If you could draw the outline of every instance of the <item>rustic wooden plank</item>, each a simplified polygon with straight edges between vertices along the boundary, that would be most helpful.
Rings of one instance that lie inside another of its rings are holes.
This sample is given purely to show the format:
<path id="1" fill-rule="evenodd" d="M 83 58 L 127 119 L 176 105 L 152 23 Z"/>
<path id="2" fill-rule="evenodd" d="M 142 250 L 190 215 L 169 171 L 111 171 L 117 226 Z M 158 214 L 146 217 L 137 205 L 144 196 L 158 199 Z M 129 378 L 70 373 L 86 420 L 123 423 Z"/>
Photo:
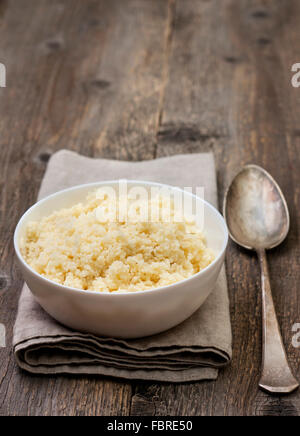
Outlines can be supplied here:
<path id="1" fill-rule="evenodd" d="M 297 126 L 299 93 L 290 86 L 290 66 L 297 61 L 299 6 L 296 1 L 239 1 L 238 5 L 230 0 L 205 2 L 200 0 L 177 2 L 176 18 L 170 29 L 165 1 L 125 1 L 120 9 L 117 2 L 69 0 L 65 2 L 38 0 L 27 0 L 25 10 L 17 0 L 1 0 L 0 5 L 0 62 L 6 62 L 8 70 L 8 89 L 0 89 L 1 163 L 0 183 L 1 191 L 1 214 L 0 241 L 0 319 L 7 327 L 7 340 L 10 345 L 15 311 L 21 279 L 12 258 L 11 235 L 18 216 L 33 202 L 50 153 L 64 146 L 91 155 L 133 159 L 151 158 L 155 151 L 156 123 L 161 120 L 157 155 L 213 149 L 217 160 L 220 201 L 231 176 L 241 164 L 253 161 L 262 164 L 276 176 L 287 196 L 292 215 L 292 228 L 287 243 L 269 255 L 275 301 L 292 365 L 299 372 L 299 351 L 291 347 L 291 325 L 298 321 L 299 305 L 297 298 L 297 263 L 290 261 L 299 257 L 297 207 L 299 203 L 299 130 Z M 136 386 L 131 413 L 156 415 L 163 414 L 221 414 L 294 415 L 300 412 L 298 392 L 286 398 L 270 397 L 257 390 L 260 338 L 260 300 L 257 262 L 255 258 L 231 245 L 227 260 L 235 347 L 233 365 L 221 373 L 217 383 L 170 385 L 140 383 Z M 29 376 L 18 372 L 9 347 L 0 350 L 0 414 L 129 414 L 131 384 L 93 378 L 72 377 L 46 378 Z M 168 73 L 165 62 L 172 36 L 172 45 L 168 82 L 160 75 Z"/>
<path id="2" fill-rule="evenodd" d="M 1 190 L 0 221 L 0 320 L 7 328 L 7 348 L 0 348 L 0 414 L 27 415 L 129 415 L 132 388 L 130 383 L 96 377 L 34 377 L 20 372 L 16 366 L 11 351 L 12 331 L 22 279 L 15 263 L 12 245 L 12 235 L 18 218 L 35 200 L 49 155 L 58 149 L 67 148 L 89 156 L 99 156 L 137 160 L 155 157 L 157 122 L 159 115 L 164 62 L 165 32 L 168 14 L 168 4 L 163 0 L 152 2 L 145 0 L 109 0 L 68 0 L 64 1 L 26 0 L 26 6 L 18 0 L 0 1 L 0 61 L 7 66 L 7 89 L 0 89 L 0 141 L 1 157 L 0 186 Z"/>
<path id="3" fill-rule="evenodd" d="M 195 1 L 176 2 L 176 14 L 173 21 L 172 40 L 169 68 L 169 78 L 165 96 L 156 156 L 212 150 L 215 155 L 218 171 L 219 199 L 221 203 L 226 186 L 241 165 L 252 162 L 262 165 L 273 174 L 282 187 L 290 208 L 292 225 L 287 241 L 268 255 L 275 303 L 285 343 L 293 369 L 300 379 L 299 349 L 292 348 L 292 324 L 299 322 L 300 302 L 298 297 L 299 219 L 299 135 L 297 125 L 299 117 L 299 91 L 291 87 L 291 65 L 298 60 L 300 3 L 294 0 L 266 2 L 254 0 Z M 232 364 L 221 372 L 217 381 L 178 385 L 142 383 L 137 386 L 133 397 L 131 414 L 140 415 L 148 412 L 158 415 L 300 415 L 300 391 L 286 397 L 270 396 L 258 390 L 261 338 L 261 303 L 258 265 L 255 256 L 230 244 L 227 259 L 227 270 L 231 303 L 234 351 Z"/>

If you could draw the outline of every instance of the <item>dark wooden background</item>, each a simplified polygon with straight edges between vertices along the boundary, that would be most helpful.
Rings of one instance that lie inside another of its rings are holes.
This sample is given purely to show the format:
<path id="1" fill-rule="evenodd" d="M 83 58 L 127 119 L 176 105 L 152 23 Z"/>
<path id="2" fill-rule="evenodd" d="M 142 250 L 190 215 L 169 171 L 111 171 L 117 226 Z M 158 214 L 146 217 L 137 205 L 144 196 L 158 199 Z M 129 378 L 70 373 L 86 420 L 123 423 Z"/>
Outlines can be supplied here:
<path id="1" fill-rule="evenodd" d="M 20 372 L 15 363 L 11 347 L 12 332 L 22 280 L 13 254 L 12 235 L 19 216 L 34 202 L 50 155 L 61 148 L 67 148 L 89 156 L 134 160 L 150 159 L 171 154 L 213 150 L 217 165 L 220 204 L 225 189 L 233 175 L 245 163 L 256 163 L 264 166 L 278 181 L 286 195 L 291 214 L 291 230 L 286 242 L 268 255 L 275 303 L 285 343 L 294 372 L 300 379 L 300 350 L 292 347 L 292 324 L 300 322 L 299 273 L 299 198 L 300 90 L 291 86 L 291 65 L 300 61 L 300 0 L 0 0 L 0 61 L 7 67 L 7 88 L 0 89 L 0 320 L 7 328 L 7 347 L 0 349 L 0 415 L 300 415 L 300 392 L 284 397 L 267 395 L 258 389 L 261 353 L 261 302 L 258 264 L 255 256 L 240 250 L 231 244 L 227 256 L 227 270 L 231 303 L 234 351 L 232 364 L 223 371 L 216 382 L 174 384 L 132 382 L 98 377 L 39 377 Z"/>

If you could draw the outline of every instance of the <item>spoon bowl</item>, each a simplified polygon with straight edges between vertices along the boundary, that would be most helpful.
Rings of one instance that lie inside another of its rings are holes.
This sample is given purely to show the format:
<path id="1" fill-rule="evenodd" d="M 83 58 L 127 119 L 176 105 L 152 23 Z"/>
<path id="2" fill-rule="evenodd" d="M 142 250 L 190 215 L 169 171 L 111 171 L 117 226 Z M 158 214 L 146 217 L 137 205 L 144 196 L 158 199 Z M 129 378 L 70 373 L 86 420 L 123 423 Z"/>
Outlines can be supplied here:
<path id="1" fill-rule="evenodd" d="M 290 222 L 288 208 L 283 195 L 278 185 L 268 172 L 263 169 L 255 165 L 248 165 L 235 177 L 227 192 L 224 210 L 224 214 L 232 239 L 240 245 L 248 249 L 270 249 L 280 244 L 288 234 Z"/>
<path id="2" fill-rule="evenodd" d="M 266 254 L 265 250 L 273 248 L 280 244 L 288 234 L 290 222 L 288 208 L 282 192 L 273 178 L 264 169 L 254 165 L 248 165 L 239 172 L 232 182 L 225 195 L 223 212 L 231 237 L 236 243 L 245 248 L 255 250 L 259 258 L 261 270 L 263 333 L 263 345 L 262 372 L 259 386 L 266 391 L 273 393 L 289 393 L 295 390 L 299 385 L 289 366 L 281 335 L 272 297 Z"/>

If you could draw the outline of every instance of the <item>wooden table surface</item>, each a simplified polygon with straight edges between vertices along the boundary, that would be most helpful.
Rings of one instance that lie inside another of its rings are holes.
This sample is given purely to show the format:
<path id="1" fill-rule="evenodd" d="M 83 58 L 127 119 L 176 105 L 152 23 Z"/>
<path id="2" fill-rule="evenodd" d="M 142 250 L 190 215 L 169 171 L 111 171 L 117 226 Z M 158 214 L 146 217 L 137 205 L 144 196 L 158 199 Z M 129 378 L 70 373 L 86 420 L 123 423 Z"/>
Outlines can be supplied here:
<path id="1" fill-rule="evenodd" d="M 22 280 L 13 252 L 12 235 L 19 216 L 34 202 L 50 155 L 61 148 L 67 148 L 88 156 L 132 160 L 151 159 L 167 155 L 213 150 L 216 159 L 220 205 L 226 187 L 237 170 L 246 163 L 261 164 L 277 179 L 287 199 L 291 215 L 291 230 L 285 243 L 268 254 L 274 299 L 285 344 L 294 373 L 300 378 L 300 349 L 292 346 L 292 326 L 300 320 L 300 299 L 298 295 L 299 267 L 300 124 L 300 90 L 291 86 L 291 66 L 300 60 L 300 1 L 294 0 L 46 0 L 0 0 L 0 60 L 7 68 L 7 87 L 0 89 L 0 196 L 0 322 L 6 326 L 7 348 L 0 348 L 0 415 L 300 415 L 300 390 L 289 396 L 271 396 L 258 389 L 261 354 L 261 304 L 259 271 L 256 257 L 230 244 L 227 256 L 227 273 L 230 292 L 234 350 L 232 364 L 221 372 L 217 381 L 179 384 L 131 382 L 101 377 L 64 376 L 52 377 L 33 376 L 20 371 L 15 363 L 11 345 L 13 327 Z"/>

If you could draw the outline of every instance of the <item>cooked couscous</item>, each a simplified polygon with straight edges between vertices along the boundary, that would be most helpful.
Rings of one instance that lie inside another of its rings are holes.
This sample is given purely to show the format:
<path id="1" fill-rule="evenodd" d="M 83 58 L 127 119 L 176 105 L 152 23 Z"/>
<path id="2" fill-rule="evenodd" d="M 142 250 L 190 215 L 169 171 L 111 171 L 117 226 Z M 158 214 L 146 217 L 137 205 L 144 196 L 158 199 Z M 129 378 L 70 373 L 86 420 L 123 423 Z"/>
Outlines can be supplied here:
<path id="1" fill-rule="evenodd" d="M 195 274 L 210 264 L 214 258 L 214 254 L 207 247 L 202 233 L 193 220 L 185 219 L 181 222 L 166 222 L 162 217 L 165 208 L 170 208 L 170 203 L 164 201 L 161 196 L 151 201 L 157 203 L 160 211 L 160 217 L 156 222 L 146 221 L 99 219 L 103 211 L 110 210 L 110 197 L 98 191 L 90 192 L 85 202 L 55 212 L 37 222 L 30 222 L 27 227 L 25 237 L 21 245 L 22 253 L 27 263 L 39 274 L 55 282 L 69 287 L 100 292 L 109 292 L 136 291 L 165 286 L 185 279 Z M 175 214 L 174 204 L 171 203 L 171 217 Z"/>

